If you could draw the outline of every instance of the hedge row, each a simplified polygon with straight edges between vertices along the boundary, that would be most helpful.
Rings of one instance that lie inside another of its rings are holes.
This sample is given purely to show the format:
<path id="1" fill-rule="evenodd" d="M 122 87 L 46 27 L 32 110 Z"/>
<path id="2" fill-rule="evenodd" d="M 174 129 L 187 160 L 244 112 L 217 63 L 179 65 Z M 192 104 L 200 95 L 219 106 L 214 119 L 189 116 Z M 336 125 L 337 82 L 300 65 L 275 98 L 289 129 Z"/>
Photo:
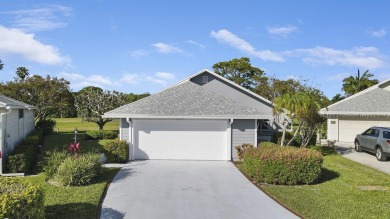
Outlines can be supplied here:
<path id="1" fill-rule="evenodd" d="M 87 131 L 85 134 L 85 139 L 88 140 L 92 140 L 109 139 L 114 139 L 118 137 L 118 135 L 117 133 L 113 131 L 99 130 L 90 130 L 92 131 Z"/>
<path id="2" fill-rule="evenodd" d="M 41 188 L 29 182 L 23 181 L 24 182 L 11 178 L 0 178 L 0 218 L 25 219 L 45 218 L 44 209 L 44 196 L 43 192 Z"/>
<path id="3" fill-rule="evenodd" d="M 122 163 L 127 161 L 128 160 L 129 150 L 129 146 L 127 142 L 123 140 L 115 139 L 110 141 L 109 141 L 103 145 L 105 155 L 107 158 L 108 162 L 115 163 Z"/>
<path id="4" fill-rule="evenodd" d="M 17 173 L 24 173 L 30 169 L 34 165 L 38 151 L 38 147 L 37 146 L 42 144 L 43 140 L 43 132 L 41 129 L 37 129 L 24 139 L 21 144 L 17 145 L 13 151 L 9 155 L 6 161 L 6 170 L 10 172 Z"/>
<path id="5" fill-rule="evenodd" d="M 302 184 L 311 184 L 321 175 L 322 156 L 320 152 L 305 148 L 285 147 L 277 146 L 271 143 L 262 143 L 256 148 L 249 148 L 243 151 L 243 167 L 245 172 L 256 181 L 262 183 L 291 185 Z"/>

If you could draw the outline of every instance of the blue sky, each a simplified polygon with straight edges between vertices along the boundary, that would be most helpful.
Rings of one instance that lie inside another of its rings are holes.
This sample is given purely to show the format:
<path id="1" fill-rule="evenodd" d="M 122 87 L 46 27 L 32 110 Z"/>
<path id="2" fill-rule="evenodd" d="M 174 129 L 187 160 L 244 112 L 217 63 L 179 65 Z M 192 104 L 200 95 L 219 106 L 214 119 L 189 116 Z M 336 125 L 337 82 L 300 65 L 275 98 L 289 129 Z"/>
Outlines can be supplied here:
<path id="1" fill-rule="evenodd" d="M 341 91 L 342 79 L 350 75 L 356 75 L 358 67 L 363 71 L 368 69 L 381 81 L 390 78 L 389 58 L 390 54 L 390 15 L 388 11 L 390 4 L 386 1 L 239 1 L 232 0 L 218 1 L 173 1 L 127 0 L 41 1 L 17 0 L 9 1 L 1 0 L 0 5 L 0 58 L 6 64 L 0 74 L 0 81 L 13 80 L 17 66 L 25 66 L 30 70 L 30 74 L 49 75 L 65 78 L 71 82 L 71 87 L 75 92 L 88 85 L 98 86 L 106 89 L 137 93 L 156 92 L 205 68 L 211 68 L 214 63 L 244 56 L 249 57 L 253 65 L 265 71 L 268 76 L 275 76 L 281 79 L 294 78 L 300 80 L 308 80 L 308 84 L 319 88 L 330 98 Z"/>

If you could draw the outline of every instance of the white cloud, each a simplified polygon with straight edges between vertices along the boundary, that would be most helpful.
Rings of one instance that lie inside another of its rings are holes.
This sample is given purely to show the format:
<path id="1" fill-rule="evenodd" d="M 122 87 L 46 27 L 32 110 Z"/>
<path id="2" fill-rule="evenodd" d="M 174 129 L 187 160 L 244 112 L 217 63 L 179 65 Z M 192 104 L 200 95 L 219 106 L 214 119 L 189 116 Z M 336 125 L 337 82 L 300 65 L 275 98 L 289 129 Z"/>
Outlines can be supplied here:
<path id="1" fill-rule="evenodd" d="M 201 49 L 205 49 L 205 45 L 202 44 L 192 40 L 187 40 L 186 42 L 193 45 L 200 47 Z"/>
<path id="2" fill-rule="evenodd" d="M 287 37 L 290 34 L 299 30 L 298 29 L 296 26 L 288 25 L 289 26 L 279 27 L 267 27 L 268 32 L 271 34 L 278 35 L 283 37 Z"/>
<path id="3" fill-rule="evenodd" d="M 0 13 L 11 17 L 12 21 L 11 22 L 13 26 L 24 31 L 29 32 L 44 31 L 67 27 L 68 20 L 73 16 L 72 12 L 72 8 L 59 5 L 47 5 L 47 6 L 40 8 L 24 10 L 17 10 Z"/>
<path id="4" fill-rule="evenodd" d="M 327 78 L 327 80 L 332 81 L 338 81 L 338 82 L 343 80 L 345 78 L 350 76 L 352 74 L 350 73 L 340 73 L 336 74 L 330 74 Z"/>
<path id="5" fill-rule="evenodd" d="M 360 67 L 370 69 L 375 69 L 384 66 L 385 62 L 383 61 L 379 52 L 377 48 L 373 47 L 356 47 L 349 50 L 340 50 L 331 48 L 323 47 L 313 47 L 315 48 L 303 49 L 298 49 L 284 52 L 285 55 L 290 55 L 300 57 L 304 63 L 311 64 L 324 64 L 333 66 L 338 65 L 356 67 Z"/>
<path id="6" fill-rule="evenodd" d="M 210 36 L 214 38 L 218 41 L 221 42 L 226 43 L 232 47 L 237 49 L 244 53 L 246 53 L 257 57 L 265 61 L 271 61 L 282 62 L 284 61 L 283 57 L 274 52 L 273 52 L 269 50 L 255 50 L 255 48 L 249 43 L 243 39 L 240 38 L 226 29 L 221 29 L 223 30 L 215 31 L 211 31 L 211 32 Z"/>
<path id="7" fill-rule="evenodd" d="M 171 73 L 161 72 L 157 72 L 155 75 L 156 77 L 167 80 L 171 80 L 175 79 L 175 75 Z"/>
<path id="8" fill-rule="evenodd" d="M 379 29 L 381 30 L 376 31 L 372 31 L 370 34 L 375 37 L 380 38 L 386 35 L 387 33 L 387 31 L 383 28 Z"/>
<path id="9" fill-rule="evenodd" d="M 131 50 L 133 51 L 129 51 L 128 54 L 129 55 L 134 58 L 139 58 L 144 57 L 149 55 L 149 52 L 144 50 Z"/>
<path id="10" fill-rule="evenodd" d="M 44 44 L 35 39 L 34 34 L 27 34 L 17 29 L 11 28 L 7 28 L 0 25 L 0 53 L 7 54 L 13 54 L 20 55 L 26 59 L 35 62 L 48 65 L 56 65 L 71 61 L 70 59 L 61 55 L 56 47 L 49 45 Z"/>
<path id="11" fill-rule="evenodd" d="M 69 73 L 63 72 L 59 75 L 67 80 L 71 82 L 72 87 L 73 87 L 77 89 L 81 89 L 87 86 L 92 86 L 99 87 L 104 89 L 108 89 L 118 84 L 116 83 L 118 82 L 113 81 L 108 77 L 107 77 L 100 75 L 95 74 L 93 75 L 85 76 L 80 74 L 74 73 Z"/>
<path id="12" fill-rule="evenodd" d="M 142 80 L 143 79 L 139 76 L 141 75 L 135 74 L 124 74 L 120 80 L 120 81 L 125 83 L 128 84 L 139 84 Z"/>
<path id="13" fill-rule="evenodd" d="M 168 44 L 162 43 L 161 42 L 159 43 L 152 44 L 152 45 L 158 52 L 165 53 L 181 53 L 184 51 L 179 48 Z"/>

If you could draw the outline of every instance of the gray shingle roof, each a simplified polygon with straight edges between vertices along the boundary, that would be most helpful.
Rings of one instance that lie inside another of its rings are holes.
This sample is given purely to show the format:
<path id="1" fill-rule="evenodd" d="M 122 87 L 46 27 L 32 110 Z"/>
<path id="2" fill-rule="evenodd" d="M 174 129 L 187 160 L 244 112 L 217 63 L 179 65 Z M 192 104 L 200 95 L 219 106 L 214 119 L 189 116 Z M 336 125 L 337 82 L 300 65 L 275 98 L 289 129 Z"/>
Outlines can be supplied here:
<path id="1" fill-rule="evenodd" d="M 244 116 L 267 115 L 268 113 L 243 105 L 231 99 L 221 96 L 202 87 L 190 81 L 188 81 L 169 88 L 150 96 L 105 113 L 105 116 L 112 117 L 131 117 L 135 115 L 156 116 L 184 116 L 205 117 Z"/>
<path id="2" fill-rule="evenodd" d="M 14 99 L 0 94 L 0 107 L 9 108 L 27 109 L 34 109 L 37 108 L 33 106 L 20 101 Z"/>
<path id="3" fill-rule="evenodd" d="M 379 84 L 365 90 L 361 92 L 329 106 L 327 108 L 321 109 L 320 114 L 336 115 L 390 115 L 390 90 L 388 90 L 389 85 L 388 81 Z"/>

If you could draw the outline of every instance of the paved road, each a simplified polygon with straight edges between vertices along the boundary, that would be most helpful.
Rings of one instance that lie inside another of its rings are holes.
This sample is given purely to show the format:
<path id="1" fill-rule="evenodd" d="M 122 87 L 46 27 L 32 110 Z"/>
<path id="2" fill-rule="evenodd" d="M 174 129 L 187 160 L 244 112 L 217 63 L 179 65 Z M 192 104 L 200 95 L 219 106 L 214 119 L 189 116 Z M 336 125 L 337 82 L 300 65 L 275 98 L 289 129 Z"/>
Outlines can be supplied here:
<path id="1" fill-rule="evenodd" d="M 111 184 L 103 203 L 101 218 L 107 219 L 128 218 L 157 218 L 161 219 L 168 218 L 243 218 L 298 218 L 293 214 L 285 209 L 262 192 L 243 176 L 232 163 L 223 161 L 185 161 L 152 160 L 132 162 L 123 167 Z"/>
<path id="2" fill-rule="evenodd" d="M 347 158 L 356 162 L 366 165 L 383 172 L 389 174 L 390 174 L 390 162 L 389 160 L 384 162 L 378 161 L 375 156 L 375 154 L 373 154 L 366 152 L 355 152 L 353 143 L 342 143 L 338 142 L 337 144 L 336 142 L 336 149 L 338 153 Z"/>

